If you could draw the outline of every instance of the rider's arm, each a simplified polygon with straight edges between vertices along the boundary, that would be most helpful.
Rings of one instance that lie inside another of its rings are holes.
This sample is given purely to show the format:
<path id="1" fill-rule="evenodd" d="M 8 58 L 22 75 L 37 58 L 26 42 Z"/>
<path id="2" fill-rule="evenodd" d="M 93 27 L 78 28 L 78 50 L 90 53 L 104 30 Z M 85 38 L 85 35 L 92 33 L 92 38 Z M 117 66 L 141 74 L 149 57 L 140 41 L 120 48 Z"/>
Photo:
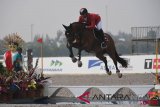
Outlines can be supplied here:
<path id="1" fill-rule="evenodd" d="M 81 23 L 83 22 L 82 17 L 83 16 L 80 16 L 78 22 L 82 22 Z"/>
<path id="2" fill-rule="evenodd" d="M 87 25 L 86 28 L 91 29 L 91 30 L 95 28 L 96 24 L 94 18 L 91 18 L 91 23 L 88 27 Z"/>

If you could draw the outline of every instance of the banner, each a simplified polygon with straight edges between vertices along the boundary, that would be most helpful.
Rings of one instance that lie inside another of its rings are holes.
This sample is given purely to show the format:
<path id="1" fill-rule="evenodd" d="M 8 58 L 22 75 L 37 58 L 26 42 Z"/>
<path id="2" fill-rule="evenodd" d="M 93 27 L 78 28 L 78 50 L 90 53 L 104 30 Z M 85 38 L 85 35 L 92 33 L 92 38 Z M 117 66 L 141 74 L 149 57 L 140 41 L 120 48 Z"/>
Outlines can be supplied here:
<path id="1" fill-rule="evenodd" d="M 44 57 L 43 60 L 43 72 L 49 74 L 101 74 L 106 73 L 105 66 L 103 62 L 97 58 L 93 56 L 94 57 L 82 57 L 82 67 L 78 67 L 78 63 L 73 63 L 70 57 Z M 120 56 L 123 58 L 128 61 L 128 68 L 123 68 L 118 62 L 118 67 L 121 72 L 124 73 L 155 73 L 156 69 L 156 60 L 155 55 L 140 55 L 136 56 L 137 55 L 133 56 Z M 108 55 L 107 57 L 108 67 L 111 72 L 112 70 L 112 73 L 116 73 L 116 69 L 112 60 Z M 160 58 L 158 58 L 158 72 L 160 69 Z M 38 68 L 39 71 L 41 71 L 41 61 L 39 61 Z M 33 63 L 34 65 L 37 58 L 35 58 L 33 59 Z"/>

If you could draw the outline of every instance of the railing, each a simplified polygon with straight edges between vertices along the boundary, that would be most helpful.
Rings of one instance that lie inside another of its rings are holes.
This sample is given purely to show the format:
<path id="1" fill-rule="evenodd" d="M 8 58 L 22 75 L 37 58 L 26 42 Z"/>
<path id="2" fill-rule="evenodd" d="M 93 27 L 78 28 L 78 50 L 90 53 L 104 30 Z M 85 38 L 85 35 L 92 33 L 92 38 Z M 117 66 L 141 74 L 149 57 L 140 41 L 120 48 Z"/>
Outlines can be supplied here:
<path id="1" fill-rule="evenodd" d="M 132 26 L 131 31 L 133 38 L 134 39 L 153 39 L 160 38 L 160 26 L 155 26 L 153 27 L 133 27 Z"/>

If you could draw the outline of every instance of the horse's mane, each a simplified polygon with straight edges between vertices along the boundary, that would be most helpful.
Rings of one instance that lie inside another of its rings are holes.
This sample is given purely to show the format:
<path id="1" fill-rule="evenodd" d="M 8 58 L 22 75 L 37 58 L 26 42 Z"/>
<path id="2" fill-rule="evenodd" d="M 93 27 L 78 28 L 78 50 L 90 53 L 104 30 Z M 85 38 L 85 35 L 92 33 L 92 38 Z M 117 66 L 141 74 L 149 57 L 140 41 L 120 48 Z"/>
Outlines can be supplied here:
<path id="1" fill-rule="evenodd" d="M 70 24 L 78 24 L 82 25 L 84 23 L 78 22 L 74 22 Z"/>
<path id="2" fill-rule="evenodd" d="M 70 24 L 70 27 L 74 27 L 73 26 L 84 28 L 86 24 L 79 22 L 74 22 Z"/>

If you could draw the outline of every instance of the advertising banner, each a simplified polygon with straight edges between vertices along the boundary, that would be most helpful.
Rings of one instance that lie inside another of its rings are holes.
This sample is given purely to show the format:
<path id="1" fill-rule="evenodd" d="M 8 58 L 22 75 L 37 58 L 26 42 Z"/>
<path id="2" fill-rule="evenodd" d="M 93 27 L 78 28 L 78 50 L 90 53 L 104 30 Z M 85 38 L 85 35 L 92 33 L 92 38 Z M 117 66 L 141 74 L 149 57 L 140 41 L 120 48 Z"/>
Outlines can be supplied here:
<path id="1" fill-rule="evenodd" d="M 78 67 L 78 63 L 77 62 L 73 63 L 70 57 L 44 57 L 43 60 L 43 72 L 49 74 L 101 74 L 106 73 L 105 68 L 103 61 L 102 61 L 97 58 L 93 56 L 94 57 L 82 57 L 82 67 Z M 123 58 L 128 61 L 128 66 L 127 68 L 123 68 L 118 62 L 118 67 L 121 72 L 124 73 L 155 73 L 156 71 L 156 59 L 155 55 L 140 55 L 136 56 L 132 55 L 134 56 L 120 56 Z M 107 57 L 108 67 L 111 72 L 112 70 L 112 73 L 116 73 L 116 69 L 112 60 L 109 56 L 105 56 Z M 39 69 L 41 72 L 42 67 L 41 66 L 41 59 L 39 59 L 38 67 L 38 71 Z M 157 65 L 158 69 L 158 73 L 160 69 L 160 58 L 158 58 Z M 34 58 L 33 60 L 33 64 L 34 64 L 37 58 Z"/>

